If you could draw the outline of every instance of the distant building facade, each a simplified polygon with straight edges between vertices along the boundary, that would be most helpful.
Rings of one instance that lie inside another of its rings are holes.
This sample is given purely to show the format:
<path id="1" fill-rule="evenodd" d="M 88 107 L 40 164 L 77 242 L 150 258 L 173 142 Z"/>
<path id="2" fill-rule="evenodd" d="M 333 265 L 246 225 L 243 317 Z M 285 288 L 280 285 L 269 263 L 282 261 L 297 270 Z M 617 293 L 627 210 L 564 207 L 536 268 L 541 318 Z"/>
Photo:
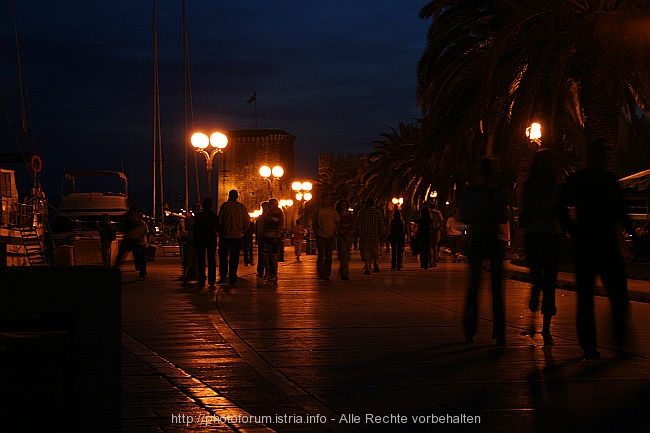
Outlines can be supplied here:
<path id="1" fill-rule="evenodd" d="M 229 189 L 235 189 L 240 193 L 239 201 L 243 203 L 250 212 L 259 208 L 260 202 L 267 200 L 272 196 L 278 199 L 290 199 L 293 195 L 291 188 L 291 183 L 294 179 L 294 144 L 296 137 L 282 130 L 272 129 L 251 129 L 227 131 L 228 145 L 223 154 L 219 155 L 218 166 L 218 189 L 217 200 L 219 204 L 226 200 Z M 284 175 L 279 180 L 273 178 L 270 182 L 259 175 L 259 168 L 264 165 L 271 167 L 279 164 L 284 170 Z"/>

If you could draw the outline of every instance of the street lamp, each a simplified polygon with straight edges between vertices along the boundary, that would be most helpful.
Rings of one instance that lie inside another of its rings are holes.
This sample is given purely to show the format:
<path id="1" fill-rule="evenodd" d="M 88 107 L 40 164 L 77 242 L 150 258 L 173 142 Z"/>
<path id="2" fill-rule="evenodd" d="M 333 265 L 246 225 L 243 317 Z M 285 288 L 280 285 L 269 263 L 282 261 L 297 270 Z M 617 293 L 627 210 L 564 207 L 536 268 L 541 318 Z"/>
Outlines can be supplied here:
<path id="1" fill-rule="evenodd" d="M 223 133 L 217 132 L 212 133 L 209 138 L 205 133 L 197 132 L 191 136 L 191 143 L 197 153 L 201 154 L 205 157 L 208 185 L 208 197 L 211 197 L 211 175 L 213 167 L 213 162 L 216 158 L 217 154 L 222 153 L 228 144 L 228 139 Z"/>
<path id="2" fill-rule="evenodd" d="M 284 174 L 284 170 L 281 166 L 277 165 L 272 168 L 266 165 L 264 165 L 259 168 L 259 172 L 260 176 L 266 179 L 270 183 L 268 188 L 269 192 L 269 198 L 273 197 L 272 196 L 272 181 L 275 179 L 280 179 Z"/>
<path id="3" fill-rule="evenodd" d="M 542 143 L 541 139 L 542 135 L 541 128 L 541 124 L 537 122 L 533 122 L 530 126 L 526 128 L 525 133 L 526 137 L 533 143 L 537 144 L 538 147 L 541 147 Z"/>
<path id="4" fill-rule="evenodd" d="M 300 202 L 299 213 L 300 218 L 302 218 L 302 212 L 303 204 L 311 200 L 312 196 L 311 191 L 313 187 L 312 183 L 308 181 L 294 181 L 291 186 L 292 189 L 295 193 L 296 200 Z"/>
<path id="5" fill-rule="evenodd" d="M 392 200 L 393 205 L 394 203 L 395 209 L 401 209 L 401 207 L 404 201 L 403 197 L 393 197 Z"/>

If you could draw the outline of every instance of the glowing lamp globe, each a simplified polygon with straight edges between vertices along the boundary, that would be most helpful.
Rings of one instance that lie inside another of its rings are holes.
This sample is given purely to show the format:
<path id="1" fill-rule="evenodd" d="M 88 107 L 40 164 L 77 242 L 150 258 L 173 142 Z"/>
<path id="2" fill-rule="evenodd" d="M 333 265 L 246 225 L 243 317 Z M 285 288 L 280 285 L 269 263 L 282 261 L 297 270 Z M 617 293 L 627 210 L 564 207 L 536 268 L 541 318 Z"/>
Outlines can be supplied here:
<path id="1" fill-rule="evenodd" d="M 205 134 L 201 132 L 196 132 L 198 133 L 194 133 L 191 137 L 191 142 L 192 146 L 198 149 L 203 149 L 207 148 L 210 143 L 210 138 Z"/>

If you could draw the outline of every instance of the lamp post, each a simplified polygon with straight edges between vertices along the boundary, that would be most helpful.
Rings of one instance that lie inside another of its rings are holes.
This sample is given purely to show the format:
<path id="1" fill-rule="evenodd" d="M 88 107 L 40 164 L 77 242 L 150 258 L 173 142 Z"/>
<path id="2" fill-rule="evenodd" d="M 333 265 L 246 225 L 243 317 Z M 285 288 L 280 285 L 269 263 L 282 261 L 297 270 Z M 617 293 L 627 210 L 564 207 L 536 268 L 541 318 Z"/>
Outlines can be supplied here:
<path id="1" fill-rule="evenodd" d="M 284 174 L 284 170 L 281 166 L 277 165 L 272 168 L 266 165 L 264 165 L 259 168 L 259 172 L 260 176 L 267 180 L 269 184 L 268 188 L 269 198 L 272 198 L 272 183 L 274 179 L 280 179 Z"/>
<path id="2" fill-rule="evenodd" d="M 531 142 L 537 144 L 538 148 L 542 146 L 541 136 L 542 138 L 541 124 L 537 122 L 533 122 L 530 126 L 526 128 L 525 133 L 526 136 Z"/>
<path id="3" fill-rule="evenodd" d="M 284 222 L 284 230 L 287 231 L 291 228 L 292 224 L 291 222 L 294 218 L 288 218 L 287 215 L 289 212 L 289 208 L 291 208 L 292 207 L 294 203 L 292 199 L 280 199 L 279 202 L 279 208 L 283 211 L 285 215 Z"/>
<path id="4" fill-rule="evenodd" d="M 391 201 L 392 201 L 395 210 L 400 210 L 402 205 L 404 201 L 403 197 L 393 197 Z"/>
<path id="5" fill-rule="evenodd" d="M 211 175 L 213 167 L 213 162 L 216 158 L 217 154 L 222 153 L 228 144 L 228 139 L 223 133 L 217 132 L 212 133 L 209 138 L 205 133 L 197 132 L 191 136 L 191 143 L 197 153 L 201 154 L 205 157 L 206 165 L 208 188 L 208 197 L 211 197 Z M 218 182 L 218 175 L 217 177 L 217 184 Z M 217 194 L 218 192 L 218 185 L 217 187 Z"/>
<path id="6" fill-rule="evenodd" d="M 295 198 L 299 201 L 300 205 L 299 210 L 299 216 L 302 220 L 303 203 L 305 203 L 312 199 L 311 191 L 313 187 L 312 183 L 308 181 L 294 181 L 291 186 L 292 189 L 295 193 Z"/>

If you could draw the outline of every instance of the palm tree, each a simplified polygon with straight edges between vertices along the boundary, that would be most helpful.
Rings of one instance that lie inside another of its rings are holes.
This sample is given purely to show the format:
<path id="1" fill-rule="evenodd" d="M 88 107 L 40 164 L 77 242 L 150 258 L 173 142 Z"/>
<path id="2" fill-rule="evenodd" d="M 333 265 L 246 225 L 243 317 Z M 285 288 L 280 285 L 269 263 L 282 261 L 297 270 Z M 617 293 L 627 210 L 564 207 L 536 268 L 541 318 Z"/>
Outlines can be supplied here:
<path id="1" fill-rule="evenodd" d="M 410 123 L 400 123 L 397 128 L 390 127 L 389 132 L 380 133 L 381 139 L 373 142 L 374 150 L 368 157 L 368 163 L 361 175 L 361 182 L 364 188 L 362 200 L 372 196 L 379 204 L 387 205 L 393 196 L 403 196 L 406 203 L 415 203 L 423 199 L 425 187 L 432 182 L 434 177 L 429 155 L 421 159 L 421 131 L 418 124 Z"/>
<path id="2" fill-rule="evenodd" d="M 650 0 L 539 0 L 528 2 L 517 0 L 433 0 L 421 10 L 421 17 L 432 21 L 427 40 L 428 44 L 418 66 L 418 102 L 424 115 L 425 146 L 441 166 L 464 175 L 469 173 L 472 161 L 484 154 L 493 154 L 511 159 L 513 146 L 522 142 L 523 129 L 535 118 L 543 119 L 544 141 L 559 151 L 566 166 L 578 163 L 582 153 L 582 143 L 599 136 L 621 149 L 626 144 L 619 125 L 630 125 L 629 118 L 640 109 L 648 115 L 650 108 L 650 33 L 647 24 L 650 19 Z"/>

